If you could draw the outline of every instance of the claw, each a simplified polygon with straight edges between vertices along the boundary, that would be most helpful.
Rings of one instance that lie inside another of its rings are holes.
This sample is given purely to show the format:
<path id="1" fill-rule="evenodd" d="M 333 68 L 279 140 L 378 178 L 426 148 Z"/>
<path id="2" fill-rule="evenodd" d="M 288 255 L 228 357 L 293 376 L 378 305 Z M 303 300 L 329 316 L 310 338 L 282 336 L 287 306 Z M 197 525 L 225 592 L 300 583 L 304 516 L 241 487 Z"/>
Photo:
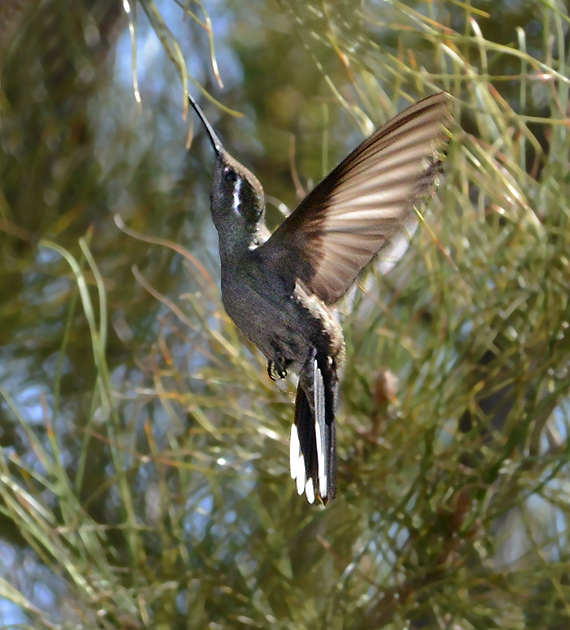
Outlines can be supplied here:
<path id="1" fill-rule="evenodd" d="M 276 381 L 284 378 L 287 374 L 287 369 L 283 364 L 282 360 L 273 361 L 268 359 L 267 369 L 268 375 L 271 380 Z"/>

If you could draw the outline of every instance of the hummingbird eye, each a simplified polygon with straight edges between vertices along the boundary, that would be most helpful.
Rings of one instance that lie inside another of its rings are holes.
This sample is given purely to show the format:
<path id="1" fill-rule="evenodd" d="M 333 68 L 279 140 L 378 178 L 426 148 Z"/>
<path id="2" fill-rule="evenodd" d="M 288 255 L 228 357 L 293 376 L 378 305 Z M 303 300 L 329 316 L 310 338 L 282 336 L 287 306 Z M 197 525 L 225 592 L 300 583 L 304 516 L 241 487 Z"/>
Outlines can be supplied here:
<path id="1" fill-rule="evenodd" d="M 233 183 L 237 181 L 238 177 L 237 173 L 232 169 L 228 166 L 227 166 L 223 168 L 224 180 L 229 183 Z"/>

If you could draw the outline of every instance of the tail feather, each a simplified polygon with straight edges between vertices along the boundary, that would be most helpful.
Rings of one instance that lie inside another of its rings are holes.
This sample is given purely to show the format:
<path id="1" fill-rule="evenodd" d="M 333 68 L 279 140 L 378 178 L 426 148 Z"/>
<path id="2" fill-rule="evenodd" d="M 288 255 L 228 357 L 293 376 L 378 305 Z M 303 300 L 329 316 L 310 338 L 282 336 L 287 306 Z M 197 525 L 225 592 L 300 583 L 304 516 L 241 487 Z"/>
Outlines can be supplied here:
<path id="1" fill-rule="evenodd" d="M 305 493 L 309 502 L 313 503 L 316 495 L 325 503 L 334 498 L 336 494 L 335 472 L 336 464 L 335 420 L 336 380 L 320 367 L 318 356 L 311 359 L 311 365 L 306 366 L 300 379 L 296 398 L 295 423 L 292 427 L 290 461 L 292 478 L 296 480 L 298 494 Z"/>

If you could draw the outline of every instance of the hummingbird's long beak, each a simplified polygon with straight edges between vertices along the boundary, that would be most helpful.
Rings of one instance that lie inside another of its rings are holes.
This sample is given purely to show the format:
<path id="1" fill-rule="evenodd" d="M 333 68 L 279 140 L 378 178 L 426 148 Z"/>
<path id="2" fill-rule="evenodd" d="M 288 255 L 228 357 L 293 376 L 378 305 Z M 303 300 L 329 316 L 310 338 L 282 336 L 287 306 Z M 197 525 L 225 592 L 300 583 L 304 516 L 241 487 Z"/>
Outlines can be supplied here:
<path id="1" fill-rule="evenodd" d="M 211 125 L 203 112 L 197 103 L 192 96 L 188 93 L 187 95 L 190 103 L 195 111 L 198 115 L 206 128 L 215 152 L 218 154 L 225 152 L 223 146 L 219 138 Z"/>

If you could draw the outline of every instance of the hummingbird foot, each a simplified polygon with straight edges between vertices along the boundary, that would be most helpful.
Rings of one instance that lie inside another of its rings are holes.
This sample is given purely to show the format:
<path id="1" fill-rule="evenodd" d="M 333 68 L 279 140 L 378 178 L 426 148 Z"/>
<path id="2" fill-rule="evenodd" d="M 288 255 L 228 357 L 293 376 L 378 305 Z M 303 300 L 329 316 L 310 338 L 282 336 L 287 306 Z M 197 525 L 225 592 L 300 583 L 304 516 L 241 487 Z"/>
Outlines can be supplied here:
<path id="1" fill-rule="evenodd" d="M 287 373 L 287 369 L 285 360 L 278 354 L 276 360 L 268 360 L 267 369 L 268 375 L 271 380 L 275 381 L 280 380 L 286 377 Z"/>

